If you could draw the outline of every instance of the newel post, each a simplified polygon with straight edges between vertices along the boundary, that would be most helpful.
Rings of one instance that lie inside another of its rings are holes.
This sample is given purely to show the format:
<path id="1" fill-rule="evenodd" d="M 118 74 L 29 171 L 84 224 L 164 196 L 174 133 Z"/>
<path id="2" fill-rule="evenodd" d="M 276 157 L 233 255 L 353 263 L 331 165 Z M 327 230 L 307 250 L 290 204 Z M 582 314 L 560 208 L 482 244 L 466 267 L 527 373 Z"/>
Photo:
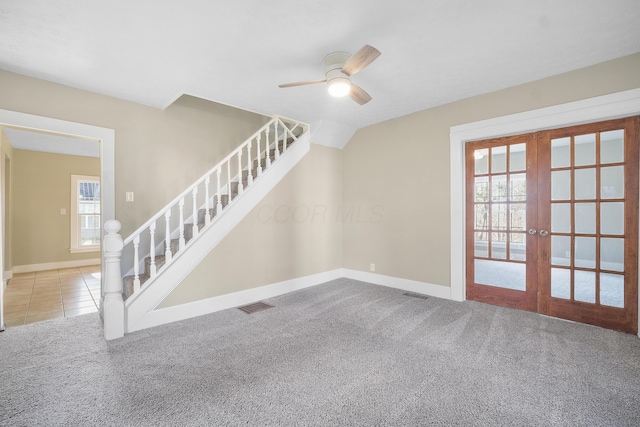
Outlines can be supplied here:
<path id="1" fill-rule="evenodd" d="M 123 287 L 120 258 L 124 245 L 122 237 L 118 233 L 121 228 L 120 222 L 116 220 L 110 220 L 106 222 L 104 227 L 106 232 L 103 243 L 104 257 L 104 283 L 105 293 L 103 307 L 104 335 L 106 340 L 116 339 L 124 336 L 124 303 L 122 295 Z"/>

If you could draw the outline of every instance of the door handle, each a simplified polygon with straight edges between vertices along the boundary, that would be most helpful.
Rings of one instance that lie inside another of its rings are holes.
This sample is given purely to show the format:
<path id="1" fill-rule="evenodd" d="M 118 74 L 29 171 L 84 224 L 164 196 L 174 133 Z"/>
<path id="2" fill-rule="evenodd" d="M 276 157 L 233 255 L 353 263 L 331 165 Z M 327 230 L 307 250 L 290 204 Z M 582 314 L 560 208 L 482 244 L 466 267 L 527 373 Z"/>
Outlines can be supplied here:
<path id="1" fill-rule="evenodd" d="M 544 237 L 548 236 L 549 232 L 546 230 L 541 230 L 539 234 L 540 234 L 540 236 Z"/>
<path id="2" fill-rule="evenodd" d="M 528 232 L 528 234 L 533 235 L 535 235 L 537 232 L 537 230 L 532 228 L 533 229 L 529 229 Z"/>

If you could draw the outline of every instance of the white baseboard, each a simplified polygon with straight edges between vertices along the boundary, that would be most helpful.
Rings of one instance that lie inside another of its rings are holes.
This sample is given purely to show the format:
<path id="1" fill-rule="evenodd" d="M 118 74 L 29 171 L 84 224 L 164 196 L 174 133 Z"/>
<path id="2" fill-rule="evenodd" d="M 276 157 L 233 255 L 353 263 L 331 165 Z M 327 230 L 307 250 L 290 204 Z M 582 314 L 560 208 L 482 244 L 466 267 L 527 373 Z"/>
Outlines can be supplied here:
<path id="1" fill-rule="evenodd" d="M 70 268 L 88 266 L 97 265 L 101 264 L 101 258 L 93 258 L 95 259 L 90 259 L 69 261 L 55 262 L 36 264 L 13 266 L 12 273 L 24 273 L 58 269 Z"/>
<path id="2" fill-rule="evenodd" d="M 329 271 L 246 290 L 170 307 L 153 310 L 145 314 L 127 333 L 162 325 L 248 304 L 262 300 L 278 296 L 341 278 L 346 278 L 422 294 L 440 298 L 449 299 L 451 295 L 449 287 L 422 282 L 348 269 L 337 269 Z"/>
<path id="3" fill-rule="evenodd" d="M 131 328 L 126 332 L 131 332 L 174 322 L 212 313 L 219 311 L 244 305 L 285 294 L 334 280 L 342 277 L 342 269 L 338 269 L 255 288 L 170 307 L 153 310 L 147 313 Z"/>
<path id="4" fill-rule="evenodd" d="M 369 283 L 398 289 L 422 294 L 445 299 L 451 299 L 451 288 L 445 286 L 432 284 L 428 283 L 378 274 L 348 269 L 342 269 L 342 277 Z"/>

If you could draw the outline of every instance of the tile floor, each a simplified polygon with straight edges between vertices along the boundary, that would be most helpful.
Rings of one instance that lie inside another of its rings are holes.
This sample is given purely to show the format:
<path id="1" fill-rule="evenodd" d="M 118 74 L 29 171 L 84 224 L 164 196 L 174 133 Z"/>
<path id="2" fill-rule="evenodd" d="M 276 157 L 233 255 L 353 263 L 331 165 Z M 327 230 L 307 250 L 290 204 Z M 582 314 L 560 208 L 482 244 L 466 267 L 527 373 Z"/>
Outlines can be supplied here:
<path id="1" fill-rule="evenodd" d="M 9 282 L 4 294 L 4 318 L 6 327 L 12 327 L 62 317 L 69 317 L 88 313 L 97 312 L 100 296 L 100 265 L 83 267 L 15 274 Z"/>

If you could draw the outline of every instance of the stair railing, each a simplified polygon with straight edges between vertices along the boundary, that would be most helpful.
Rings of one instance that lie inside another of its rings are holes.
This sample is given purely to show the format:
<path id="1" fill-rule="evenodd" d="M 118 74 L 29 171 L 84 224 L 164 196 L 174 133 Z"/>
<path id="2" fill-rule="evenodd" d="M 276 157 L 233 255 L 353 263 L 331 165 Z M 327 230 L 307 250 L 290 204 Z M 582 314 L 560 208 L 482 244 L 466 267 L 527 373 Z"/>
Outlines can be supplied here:
<path id="1" fill-rule="evenodd" d="M 232 205 L 236 197 L 241 195 L 255 180 L 259 179 L 265 169 L 271 166 L 270 150 L 274 150 L 274 163 L 278 160 L 287 149 L 288 141 L 294 141 L 309 128 L 306 124 L 280 116 L 276 116 L 169 203 L 125 239 L 122 262 L 123 266 L 122 270 L 134 276 L 132 297 L 141 290 L 141 264 L 149 265 L 145 272 L 150 276 L 144 286 L 148 285 L 188 246 Z M 204 208 L 204 224 L 201 230 L 198 223 L 199 214 Z M 164 256 L 163 265 L 157 265 L 156 256 Z M 237 189 L 232 187 L 237 181 Z M 246 170 L 246 179 L 242 174 Z"/>

